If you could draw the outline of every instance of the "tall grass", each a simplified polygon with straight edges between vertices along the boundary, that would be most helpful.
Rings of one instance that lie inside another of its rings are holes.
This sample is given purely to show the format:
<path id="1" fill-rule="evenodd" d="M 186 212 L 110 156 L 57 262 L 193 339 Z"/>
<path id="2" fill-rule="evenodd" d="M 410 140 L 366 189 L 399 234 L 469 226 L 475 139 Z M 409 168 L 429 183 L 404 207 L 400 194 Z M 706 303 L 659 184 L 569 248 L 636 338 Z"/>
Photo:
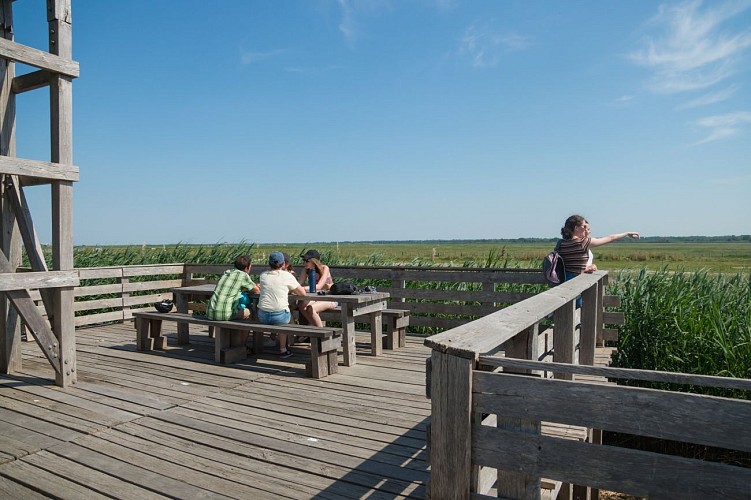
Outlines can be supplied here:
<path id="1" fill-rule="evenodd" d="M 616 352 L 613 357 L 613 366 L 653 370 L 745 378 L 751 378 L 751 280 L 747 274 L 710 274 L 704 271 L 692 273 L 684 272 L 669 272 L 664 269 L 658 272 L 621 273 L 612 288 L 621 298 L 626 323 L 621 327 Z M 733 397 L 749 397 L 735 393 Z M 721 395 L 731 395 L 725 390 Z"/>
<path id="2" fill-rule="evenodd" d="M 74 248 L 74 268 L 153 264 L 189 263 L 220 264 L 231 264 L 238 255 L 251 255 L 257 246 L 252 243 L 241 242 L 236 244 L 194 245 L 186 245 L 182 244 L 155 246 L 139 246 L 97 247 L 83 246 Z M 51 263 L 51 255 L 45 253 L 48 263 Z"/>

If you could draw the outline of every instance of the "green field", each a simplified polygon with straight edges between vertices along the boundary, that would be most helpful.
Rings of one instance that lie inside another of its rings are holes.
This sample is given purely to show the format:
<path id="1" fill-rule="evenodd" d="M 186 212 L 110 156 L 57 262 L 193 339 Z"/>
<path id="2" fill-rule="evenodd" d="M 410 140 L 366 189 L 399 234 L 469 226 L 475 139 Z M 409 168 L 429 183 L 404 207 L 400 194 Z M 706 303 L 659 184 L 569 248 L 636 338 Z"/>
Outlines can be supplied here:
<path id="1" fill-rule="evenodd" d="M 439 241 L 417 242 L 358 242 L 294 244 L 258 244 L 247 242 L 232 244 L 200 245 L 116 246 L 98 247 L 79 246 L 75 248 L 75 267 L 90 267 L 150 263 L 184 262 L 229 263 L 240 253 L 249 254 L 257 264 L 263 262 L 272 250 L 285 251 L 295 257 L 306 249 L 314 248 L 320 251 L 325 262 L 332 264 L 346 264 L 447 266 L 538 268 L 543 258 L 555 245 L 555 241 L 532 241 Z M 693 271 L 704 270 L 714 273 L 745 273 L 751 271 L 751 241 L 702 241 L 698 242 L 618 242 L 594 249 L 595 262 L 602 270 L 659 270 L 665 268 L 675 271 Z"/>
<path id="2" fill-rule="evenodd" d="M 430 264 L 463 266 L 488 264 L 493 267 L 539 267 L 543 257 L 554 247 L 553 241 L 529 243 L 501 242 L 406 242 L 371 243 L 358 242 L 350 243 L 319 243 L 311 246 L 341 262 L 372 260 L 408 264 L 426 265 Z M 607 270 L 640 269 L 658 270 L 666 266 L 670 269 L 692 271 L 703 269 L 712 272 L 746 272 L 751 270 L 751 242 L 673 243 L 623 243 L 617 242 L 593 250 L 598 268 Z M 260 245 L 254 250 L 261 255 L 278 248 L 293 255 L 299 254 L 305 247 L 301 245 Z"/>

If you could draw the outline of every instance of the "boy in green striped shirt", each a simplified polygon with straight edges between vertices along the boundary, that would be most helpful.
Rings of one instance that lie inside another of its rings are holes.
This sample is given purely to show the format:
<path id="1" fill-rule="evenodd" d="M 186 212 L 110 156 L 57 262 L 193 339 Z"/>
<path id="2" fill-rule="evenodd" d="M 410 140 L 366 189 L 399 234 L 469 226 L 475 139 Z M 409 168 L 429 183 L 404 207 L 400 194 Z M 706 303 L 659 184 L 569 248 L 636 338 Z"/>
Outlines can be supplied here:
<path id="1" fill-rule="evenodd" d="M 234 263 L 235 269 L 225 271 L 218 283 L 211 297 L 207 310 L 207 319 L 212 320 L 250 319 L 250 310 L 240 305 L 240 299 L 243 290 L 251 291 L 255 293 L 259 293 L 259 286 L 254 283 L 250 277 L 251 261 L 248 256 L 239 256 Z"/>

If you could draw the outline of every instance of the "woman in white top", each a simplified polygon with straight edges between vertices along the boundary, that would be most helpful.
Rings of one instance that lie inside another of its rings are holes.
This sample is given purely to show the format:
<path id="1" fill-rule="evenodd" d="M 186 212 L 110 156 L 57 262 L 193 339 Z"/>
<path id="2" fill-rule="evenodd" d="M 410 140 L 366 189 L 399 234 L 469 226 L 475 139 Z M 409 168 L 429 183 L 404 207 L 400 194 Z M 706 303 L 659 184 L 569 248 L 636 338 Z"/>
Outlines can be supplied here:
<path id="1" fill-rule="evenodd" d="M 291 317 L 288 295 L 291 293 L 304 296 L 305 291 L 292 274 L 282 269 L 284 262 L 284 257 L 281 252 L 275 251 L 269 255 L 269 262 L 270 270 L 264 272 L 259 276 L 260 292 L 258 304 L 258 319 L 260 323 L 272 325 L 289 324 Z M 280 349 L 280 357 L 285 358 L 293 354 L 287 347 L 287 335 L 281 333 L 278 337 Z"/>

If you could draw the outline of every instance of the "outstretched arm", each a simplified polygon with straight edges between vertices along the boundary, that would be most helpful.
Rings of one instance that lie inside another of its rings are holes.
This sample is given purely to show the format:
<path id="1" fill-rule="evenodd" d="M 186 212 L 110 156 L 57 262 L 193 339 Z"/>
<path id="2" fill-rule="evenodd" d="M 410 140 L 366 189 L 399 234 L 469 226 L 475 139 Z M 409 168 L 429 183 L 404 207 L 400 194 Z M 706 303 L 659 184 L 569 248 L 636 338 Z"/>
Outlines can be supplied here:
<path id="1" fill-rule="evenodd" d="M 598 247 L 621 239 L 625 237 L 630 237 L 636 239 L 640 239 L 640 234 L 637 232 L 625 232 L 623 233 L 619 233 L 600 238 L 591 238 L 590 247 Z"/>

